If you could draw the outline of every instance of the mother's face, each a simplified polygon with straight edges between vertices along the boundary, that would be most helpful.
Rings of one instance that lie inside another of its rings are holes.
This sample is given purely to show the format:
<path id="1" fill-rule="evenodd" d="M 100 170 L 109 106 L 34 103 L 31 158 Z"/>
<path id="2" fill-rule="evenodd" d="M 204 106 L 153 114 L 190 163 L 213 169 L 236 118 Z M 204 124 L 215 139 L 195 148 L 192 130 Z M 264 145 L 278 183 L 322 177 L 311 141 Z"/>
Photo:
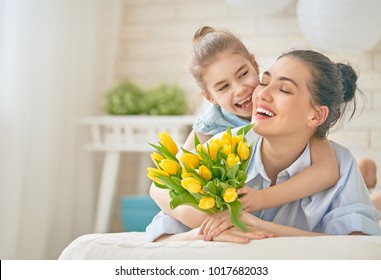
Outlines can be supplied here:
<path id="1" fill-rule="evenodd" d="M 312 135 L 316 127 L 314 120 L 316 113 L 312 106 L 310 93 L 308 86 L 312 78 L 311 72 L 305 63 L 298 59 L 286 56 L 281 58 L 274 63 L 269 70 L 264 72 L 259 86 L 255 90 L 253 96 L 253 121 L 255 124 L 254 128 L 255 132 L 265 137 L 274 136 L 289 136 Z"/>

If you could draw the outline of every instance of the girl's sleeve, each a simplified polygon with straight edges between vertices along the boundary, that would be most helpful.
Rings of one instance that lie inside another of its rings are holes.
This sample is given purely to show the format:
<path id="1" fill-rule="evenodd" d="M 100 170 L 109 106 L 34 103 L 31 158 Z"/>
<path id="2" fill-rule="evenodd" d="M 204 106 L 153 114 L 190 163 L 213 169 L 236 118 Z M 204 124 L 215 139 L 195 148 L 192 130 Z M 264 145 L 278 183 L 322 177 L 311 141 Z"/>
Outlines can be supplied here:
<path id="1" fill-rule="evenodd" d="M 175 234 L 185 232 L 190 230 L 190 228 L 186 226 L 177 220 L 168 215 L 167 215 L 162 211 L 160 211 L 153 219 L 146 229 L 146 241 L 148 242 L 152 242 L 157 238 L 164 234 Z"/>

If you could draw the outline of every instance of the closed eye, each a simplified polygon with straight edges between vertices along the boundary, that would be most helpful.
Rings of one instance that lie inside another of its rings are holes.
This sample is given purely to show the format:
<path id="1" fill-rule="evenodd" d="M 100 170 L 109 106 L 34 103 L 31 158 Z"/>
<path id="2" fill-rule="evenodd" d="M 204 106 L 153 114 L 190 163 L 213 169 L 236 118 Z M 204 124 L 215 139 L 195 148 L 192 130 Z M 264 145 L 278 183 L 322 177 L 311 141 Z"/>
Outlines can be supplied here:
<path id="1" fill-rule="evenodd" d="M 222 91 L 226 89 L 228 86 L 229 88 L 229 84 L 224 84 L 223 86 L 218 89 L 218 91 Z"/>
<path id="2" fill-rule="evenodd" d="M 246 71 L 240 75 L 239 78 L 245 77 L 248 73 L 248 71 Z"/>

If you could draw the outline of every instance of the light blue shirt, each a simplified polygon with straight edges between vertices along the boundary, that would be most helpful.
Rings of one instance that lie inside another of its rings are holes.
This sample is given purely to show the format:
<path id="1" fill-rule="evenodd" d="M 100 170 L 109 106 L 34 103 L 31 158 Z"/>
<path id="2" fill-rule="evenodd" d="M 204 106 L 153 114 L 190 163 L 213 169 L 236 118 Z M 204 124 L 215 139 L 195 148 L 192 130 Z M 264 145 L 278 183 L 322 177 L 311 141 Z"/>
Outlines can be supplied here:
<path id="1" fill-rule="evenodd" d="M 329 234 L 344 235 L 357 231 L 372 235 L 381 235 L 381 230 L 378 224 L 381 213 L 375 208 L 370 199 L 369 194 L 355 160 L 350 151 L 337 143 L 332 142 L 340 168 L 340 178 L 336 184 L 328 189 L 302 199 L 273 208 L 255 212 L 254 215 L 264 220 L 305 230 Z M 247 171 L 248 176 L 245 184 L 257 190 L 268 188 L 271 182 L 264 169 L 261 158 L 260 148 L 263 138 L 251 131 L 246 136 L 248 143 L 254 142 L 252 156 Z M 173 234 L 189 230 L 189 228 L 161 212 L 155 221 L 147 227 L 147 240 L 151 241 L 165 233 Z M 277 184 L 282 182 L 297 174 L 311 165 L 310 148 L 308 144 L 300 157 L 290 166 L 278 174 Z M 157 222 L 158 220 L 162 221 L 161 225 Z M 174 227 L 178 230 L 173 231 Z"/>
<path id="2" fill-rule="evenodd" d="M 196 121 L 193 126 L 193 130 L 204 135 L 215 135 L 222 132 L 226 131 L 229 125 L 232 129 L 234 128 L 243 126 L 249 124 L 249 121 L 241 118 L 234 114 L 228 112 L 223 109 L 217 105 L 211 105 Z"/>

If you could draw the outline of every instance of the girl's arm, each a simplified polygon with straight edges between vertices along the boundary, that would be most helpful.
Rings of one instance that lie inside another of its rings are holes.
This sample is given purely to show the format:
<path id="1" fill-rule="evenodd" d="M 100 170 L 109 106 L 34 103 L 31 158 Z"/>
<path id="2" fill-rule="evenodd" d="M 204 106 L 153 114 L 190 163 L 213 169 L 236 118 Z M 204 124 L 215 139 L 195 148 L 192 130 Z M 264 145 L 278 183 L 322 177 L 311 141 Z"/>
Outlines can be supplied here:
<path id="1" fill-rule="evenodd" d="M 266 189 L 254 192 L 251 196 L 258 195 L 254 200 L 258 202 L 248 210 L 255 211 L 276 207 L 317 193 L 330 187 L 336 183 L 339 178 L 339 167 L 334 149 L 328 140 L 315 139 L 310 142 L 311 148 L 311 155 L 312 165 L 298 174 L 282 183 L 278 184 Z M 246 191 L 244 188 L 242 192 Z"/>
<path id="2" fill-rule="evenodd" d="M 170 207 L 170 199 L 169 190 L 159 188 L 152 184 L 150 188 L 150 195 L 156 203 L 163 211 L 165 213 L 181 222 L 185 225 L 191 228 L 199 227 L 202 223 L 208 216 L 207 214 L 194 208 L 190 206 L 185 205 L 181 205 L 172 210 Z"/>
<path id="3" fill-rule="evenodd" d="M 190 151 L 194 150 L 195 148 L 194 134 L 196 134 L 201 144 L 203 144 L 213 137 L 213 135 L 204 135 L 199 133 L 192 130 L 192 131 L 189 135 L 184 144 L 182 147 L 187 150 Z"/>

